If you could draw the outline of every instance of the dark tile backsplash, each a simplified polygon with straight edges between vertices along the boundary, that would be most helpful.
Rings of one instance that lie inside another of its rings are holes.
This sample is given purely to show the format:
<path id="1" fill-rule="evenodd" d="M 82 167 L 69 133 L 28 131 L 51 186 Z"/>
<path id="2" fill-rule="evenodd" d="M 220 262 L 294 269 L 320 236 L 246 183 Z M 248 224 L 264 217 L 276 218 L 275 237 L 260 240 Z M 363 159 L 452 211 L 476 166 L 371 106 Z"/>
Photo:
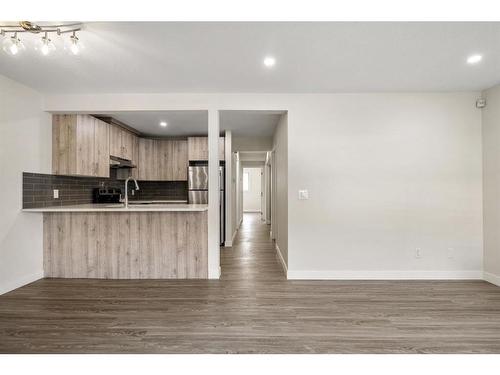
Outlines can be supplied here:
<path id="1" fill-rule="evenodd" d="M 52 206 L 84 204 L 92 203 L 92 189 L 101 186 L 124 188 L 124 181 L 116 179 L 115 173 L 109 178 L 65 176 L 31 173 L 23 172 L 23 208 L 32 208 Z M 163 200 L 187 200 L 187 181 L 139 181 L 140 190 L 136 191 L 134 195 L 130 194 L 134 184 L 129 182 L 129 200 L 150 200 L 154 199 Z M 54 200 L 53 195 L 53 189 L 59 189 L 59 198 Z"/>

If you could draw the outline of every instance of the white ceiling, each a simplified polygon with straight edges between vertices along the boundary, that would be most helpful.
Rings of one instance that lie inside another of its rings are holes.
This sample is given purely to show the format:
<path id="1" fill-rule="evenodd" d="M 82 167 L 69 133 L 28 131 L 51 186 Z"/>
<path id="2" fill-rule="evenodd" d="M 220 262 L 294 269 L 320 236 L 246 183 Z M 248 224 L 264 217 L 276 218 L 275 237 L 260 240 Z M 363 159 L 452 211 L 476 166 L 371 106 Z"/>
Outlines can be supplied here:
<path id="1" fill-rule="evenodd" d="M 137 130 L 144 135 L 159 137 L 164 136 L 177 136 L 200 135 L 204 135 L 208 134 L 208 115 L 207 111 L 136 111 L 132 112 L 113 112 L 99 113 L 99 115 L 110 116 L 131 127 Z M 167 127 L 162 127 L 158 124 L 163 121 L 167 122 Z"/>
<path id="2" fill-rule="evenodd" d="M 208 135 L 208 115 L 207 111 L 185 111 L 141 111 L 94 113 L 94 115 L 109 116 L 137 130 L 144 135 L 159 137 L 164 136 L 173 136 Z M 282 112 L 276 111 L 220 111 L 220 128 L 221 132 L 228 130 L 232 131 L 233 135 L 239 137 L 272 137 L 281 116 Z M 167 127 L 162 127 L 158 124 L 163 121 L 167 122 Z"/>
<path id="3" fill-rule="evenodd" d="M 67 56 L 59 49 L 55 56 L 42 57 L 31 47 L 38 36 L 23 34 L 27 48 L 24 54 L 12 57 L 0 51 L 0 73 L 43 92 L 60 93 L 229 92 L 363 92 L 386 91 L 448 91 L 484 89 L 500 82 L 500 23 L 366 23 L 220 23 L 109 22 L 105 23 L 88 23 L 79 38 L 87 45 L 80 57 Z M 474 53 L 484 54 L 483 62 L 471 67 L 465 63 L 466 57 Z M 273 55 L 278 61 L 273 69 L 264 68 L 262 62 L 265 55 Z"/>

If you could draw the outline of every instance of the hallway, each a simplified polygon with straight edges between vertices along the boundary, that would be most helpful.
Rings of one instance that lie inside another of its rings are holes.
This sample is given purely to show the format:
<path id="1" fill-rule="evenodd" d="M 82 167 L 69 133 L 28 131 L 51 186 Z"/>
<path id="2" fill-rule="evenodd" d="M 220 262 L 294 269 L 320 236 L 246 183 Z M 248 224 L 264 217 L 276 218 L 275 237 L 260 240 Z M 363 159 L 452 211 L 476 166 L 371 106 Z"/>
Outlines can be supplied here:
<path id="1" fill-rule="evenodd" d="M 86 279 L 43 279 L 0 296 L 0 353 L 324 353 L 500 353 L 500 291 L 494 285 L 481 281 L 318 281 L 286 280 L 269 237 L 269 227 L 261 222 L 258 214 L 245 214 L 242 225 L 236 237 L 234 247 L 221 249 L 222 280 L 108 280 Z"/>
<path id="2" fill-rule="evenodd" d="M 221 248 L 221 267 L 222 271 L 221 280 L 227 281 L 246 280 L 259 281 L 286 280 L 284 272 L 276 256 L 276 252 L 274 248 L 274 243 L 270 238 L 270 226 L 262 222 L 260 213 L 244 213 L 243 217 L 243 221 L 236 235 L 232 248 Z"/>

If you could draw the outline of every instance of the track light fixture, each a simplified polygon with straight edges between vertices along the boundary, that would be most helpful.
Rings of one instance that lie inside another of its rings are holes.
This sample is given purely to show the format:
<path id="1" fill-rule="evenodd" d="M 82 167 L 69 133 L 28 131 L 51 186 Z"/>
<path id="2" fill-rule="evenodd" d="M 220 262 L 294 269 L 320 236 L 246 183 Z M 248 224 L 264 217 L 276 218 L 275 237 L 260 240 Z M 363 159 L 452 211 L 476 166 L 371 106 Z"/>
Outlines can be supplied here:
<path id="1" fill-rule="evenodd" d="M 13 56 L 17 55 L 25 49 L 24 44 L 18 36 L 18 33 L 38 34 L 43 33 L 43 35 L 35 44 L 35 49 L 39 51 L 43 56 L 47 56 L 56 50 L 56 46 L 52 40 L 51 35 L 57 35 L 60 39 L 64 39 L 64 45 L 66 50 L 73 55 L 79 55 L 83 47 L 76 33 L 81 30 L 83 25 L 80 23 L 74 23 L 51 25 L 40 25 L 27 21 L 22 21 L 15 25 L 0 25 L 0 35 L 4 36 L 3 45 L 3 50 L 7 53 Z M 67 38 L 65 34 L 72 34 Z"/>
<path id="2" fill-rule="evenodd" d="M 24 45 L 18 37 L 16 32 L 15 31 L 11 37 L 7 37 L 6 35 L 2 33 L 3 34 L 5 38 L 3 42 L 3 50 L 7 53 L 13 56 L 17 55 L 25 49 Z"/>

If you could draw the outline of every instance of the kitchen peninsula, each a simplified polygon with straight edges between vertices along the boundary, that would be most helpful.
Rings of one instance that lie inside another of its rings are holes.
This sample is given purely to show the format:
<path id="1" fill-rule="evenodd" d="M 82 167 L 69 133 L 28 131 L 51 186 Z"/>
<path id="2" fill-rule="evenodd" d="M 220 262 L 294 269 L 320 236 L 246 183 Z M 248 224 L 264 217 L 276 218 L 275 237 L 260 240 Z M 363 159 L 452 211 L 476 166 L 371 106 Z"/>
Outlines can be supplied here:
<path id="1" fill-rule="evenodd" d="M 207 278 L 207 205 L 172 204 L 150 205 L 126 208 L 120 205 L 90 205 L 63 206 L 28 209 L 23 211 L 43 213 L 44 254 L 44 277 L 77 278 L 136 279 L 160 279 Z"/>
<path id="2" fill-rule="evenodd" d="M 187 171 L 195 148 L 187 146 L 203 140 L 202 136 L 191 139 L 178 137 L 147 138 L 127 127 L 89 115 L 63 114 L 53 115 L 52 160 L 52 174 L 23 173 L 23 211 L 43 214 L 44 277 L 53 278 L 153 279 L 208 279 L 208 243 L 207 204 L 188 204 Z M 106 197 L 113 197 L 112 201 L 96 201 L 100 192 Z M 135 177 L 139 183 L 132 186 L 124 182 Z M 195 156 L 198 163 L 208 157 Z"/>

